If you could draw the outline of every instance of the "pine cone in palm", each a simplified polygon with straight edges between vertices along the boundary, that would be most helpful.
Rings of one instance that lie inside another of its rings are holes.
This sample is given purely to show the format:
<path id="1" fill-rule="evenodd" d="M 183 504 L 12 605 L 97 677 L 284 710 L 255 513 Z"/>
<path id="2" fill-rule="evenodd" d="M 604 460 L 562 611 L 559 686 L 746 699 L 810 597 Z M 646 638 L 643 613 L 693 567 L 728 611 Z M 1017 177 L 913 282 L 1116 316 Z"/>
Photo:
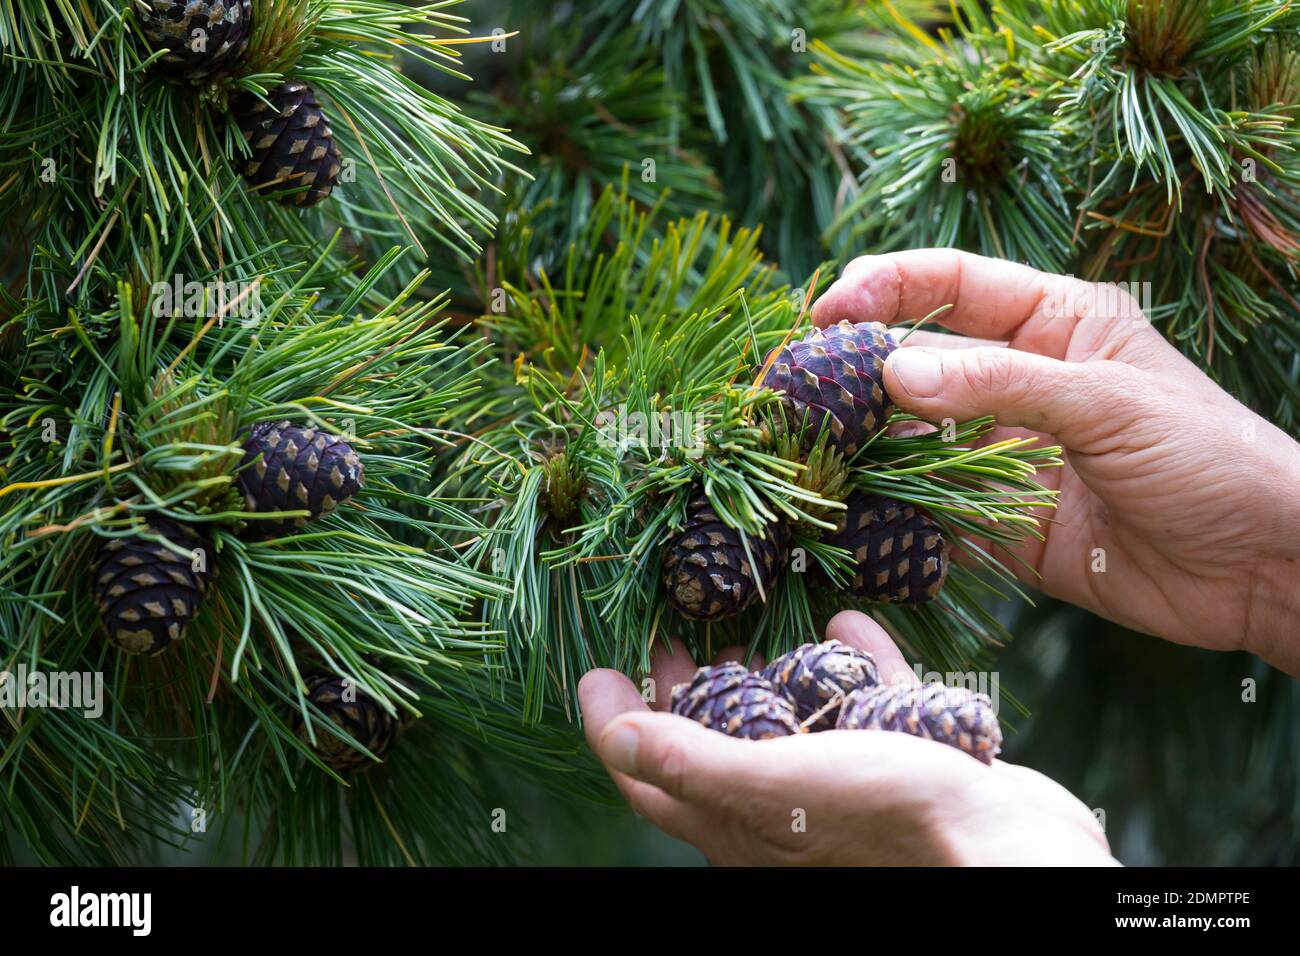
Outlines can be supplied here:
<path id="1" fill-rule="evenodd" d="M 310 87 L 301 81 L 289 80 L 269 92 L 265 99 L 247 93 L 233 106 L 238 124 L 252 152 L 243 163 L 241 173 L 261 193 L 274 196 L 282 203 L 305 207 L 315 205 L 329 196 L 337 180 L 341 166 L 340 153 L 327 119 Z"/>
<path id="2" fill-rule="evenodd" d="M 803 340 L 781 347 L 760 384 L 784 393 L 783 401 L 792 428 L 806 427 L 805 440 L 811 442 L 825 426 L 833 444 L 847 455 L 852 455 L 863 442 L 885 426 L 892 403 L 882 384 L 885 359 L 898 345 L 884 325 L 877 323 L 850 323 L 845 321 L 824 330 L 815 328 Z"/>
<path id="3" fill-rule="evenodd" d="M 684 616 L 694 619 L 716 621 L 740 614 L 758 599 L 760 580 L 765 594 L 770 595 L 773 584 L 786 559 L 788 536 L 782 522 L 769 523 L 763 537 L 746 536 L 722 522 L 702 493 L 695 493 L 689 504 L 686 524 L 682 532 L 668 543 L 664 559 L 664 579 L 669 601 Z"/>
<path id="4" fill-rule="evenodd" d="M 949 567 L 945 541 L 938 525 L 911 505 L 879 495 L 857 492 L 845 499 L 846 509 L 837 520 L 838 529 L 822 538 L 823 542 L 849 551 L 852 556 L 853 572 L 848 590 L 857 596 L 888 603 L 915 605 L 933 601 L 940 592 Z"/>
<path id="5" fill-rule="evenodd" d="M 672 690 L 671 705 L 672 713 L 695 720 L 707 727 L 735 737 L 758 740 L 800 733 L 799 723 L 791 704 L 775 691 L 768 682 L 737 662 L 699 668 L 690 682 L 678 685 Z"/>
<path id="6" fill-rule="evenodd" d="M 130 654 L 156 655 L 184 637 L 186 626 L 196 615 L 212 574 L 209 543 L 195 528 L 161 516 L 150 516 L 145 520 L 148 533 L 169 542 L 171 546 L 141 534 L 108 539 L 98 550 L 94 563 L 94 595 L 109 642 Z"/>
<path id="7" fill-rule="evenodd" d="M 279 536 L 301 528 L 309 521 L 331 512 L 360 488 L 363 482 L 364 467 L 357 453 L 343 439 L 311 427 L 303 428 L 282 420 L 278 423 L 264 422 L 253 425 L 244 446 L 245 451 L 237 477 L 249 511 L 264 512 L 307 510 L 310 515 L 250 522 L 245 535 L 251 539 L 262 540 Z"/>
<path id="8" fill-rule="evenodd" d="M 195 83 L 228 73 L 244 55 L 251 34 L 252 14 L 250 0 L 134 0 L 137 18 L 152 48 L 166 51 L 156 64 L 164 76 Z"/>
<path id="9" fill-rule="evenodd" d="M 382 761 L 390 751 L 402 727 L 402 721 L 382 708 L 376 701 L 345 678 L 323 672 L 316 672 L 307 676 L 308 701 L 321 711 L 339 729 Z M 329 730 L 318 726 L 315 730 L 316 742 L 311 748 L 327 766 L 341 772 L 371 767 L 375 761 L 352 744 Z M 298 717 L 298 738 L 310 743 L 305 723 Z"/>
<path id="10" fill-rule="evenodd" d="M 875 686 L 880 680 L 873 656 L 836 640 L 821 643 L 807 643 L 769 663 L 762 673 L 763 677 L 794 706 L 798 719 L 804 723 L 812 721 L 808 728 L 814 732 L 834 728 L 843 701 L 848 694 L 860 688 Z"/>
<path id="11" fill-rule="evenodd" d="M 873 729 L 902 732 L 953 746 L 989 765 L 1000 751 L 1002 736 L 999 724 L 988 697 L 959 687 L 949 687 L 940 683 L 928 683 L 923 685 L 887 684 L 852 692 L 842 706 L 836 729 Z"/>

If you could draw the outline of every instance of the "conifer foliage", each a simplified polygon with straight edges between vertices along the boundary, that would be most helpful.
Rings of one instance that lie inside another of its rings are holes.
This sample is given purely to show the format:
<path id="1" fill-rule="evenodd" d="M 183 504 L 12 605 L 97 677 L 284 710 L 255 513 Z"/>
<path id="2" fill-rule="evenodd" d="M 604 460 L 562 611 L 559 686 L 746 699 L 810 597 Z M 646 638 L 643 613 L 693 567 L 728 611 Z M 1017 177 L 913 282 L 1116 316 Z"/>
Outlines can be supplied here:
<path id="1" fill-rule="evenodd" d="M 14 680 L 0 683 L 0 861 L 152 862 L 164 849 L 265 863 L 484 863 L 528 858 L 520 827 L 493 832 L 495 813 L 515 814 L 519 779 L 566 799 L 613 800 L 611 787 L 581 743 L 576 683 L 594 665 L 642 676 L 663 641 L 679 637 L 701 665 L 732 643 L 779 663 L 763 679 L 735 665 L 704 671 L 676 700 L 679 711 L 762 738 L 800 732 L 802 720 L 928 734 L 991 760 L 1002 734 L 981 697 L 865 694 L 832 713 L 822 678 L 875 684 L 875 667 L 834 646 L 807 653 L 836 609 L 865 608 L 927 669 L 989 669 L 1026 597 L 1002 555 L 1042 531 L 1056 497 L 1041 480 L 1060 452 L 1027 439 L 992 440 L 993 421 L 918 423 L 891 403 L 880 372 L 888 353 L 927 320 L 814 331 L 807 307 L 852 253 L 949 245 L 1133 286 L 1155 325 L 1227 387 L 1284 426 L 1296 426 L 1300 393 L 1299 8 L 1285 0 L 951 0 L 593 0 L 402 2 L 398 0 L 90 0 L 74 5 L 15 0 L 0 11 L 0 672 L 103 675 L 102 714 L 9 702 Z M 1024 666 L 1031 708 L 1054 694 L 1049 676 Z M 1049 601 L 1033 623 L 1058 620 Z"/>

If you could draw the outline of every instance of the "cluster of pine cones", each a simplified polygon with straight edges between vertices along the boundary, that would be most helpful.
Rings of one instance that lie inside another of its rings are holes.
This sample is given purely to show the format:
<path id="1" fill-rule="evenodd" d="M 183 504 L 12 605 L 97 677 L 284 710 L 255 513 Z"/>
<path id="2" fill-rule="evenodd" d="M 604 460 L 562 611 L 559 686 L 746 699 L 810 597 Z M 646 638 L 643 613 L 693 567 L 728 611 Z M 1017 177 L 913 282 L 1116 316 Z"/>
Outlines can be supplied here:
<path id="1" fill-rule="evenodd" d="M 145 528 L 139 533 L 107 539 L 93 561 L 93 585 L 98 610 L 109 642 L 127 654 L 158 655 L 183 639 L 188 624 L 196 617 L 215 571 L 210 542 L 199 526 L 156 515 L 145 518 Z M 318 429 L 284 421 L 253 424 L 243 444 L 244 452 L 236 478 L 250 513 L 306 511 L 307 515 L 268 518 L 246 523 L 240 535 L 248 540 L 264 540 L 292 533 L 347 501 L 363 484 L 364 465 L 347 441 Z M 349 685 L 339 676 L 319 671 L 307 677 L 308 700 L 334 724 L 381 760 L 398 734 L 399 722 L 373 699 Z M 370 758 L 337 736 L 316 733 L 315 750 L 323 762 L 341 772 L 371 765 Z M 309 740 L 305 724 L 295 716 L 300 737 Z"/>
<path id="2" fill-rule="evenodd" d="M 833 640 L 819 644 L 807 643 L 771 662 L 759 675 L 738 663 L 701 667 L 690 682 L 672 689 L 671 711 L 734 737 L 757 740 L 832 729 L 898 731 L 953 746 L 989 765 L 1000 751 L 1001 731 L 989 697 L 960 688 L 938 684 L 882 684 L 872 655 Z"/>
<path id="3" fill-rule="evenodd" d="M 340 154 L 327 119 L 311 89 L 302 81 L 288 80 L 268 92 L 266 99 L 246 93 L 232 103 L 232 112 L 252 154 L 239 160 L 240 171 L 256 190 L 287 204 L 312 206 L 329 196 L 337 181 L 341 165 Z M 196 85 L 230 75 L 239 67 L 247 49 L 253 27 L 251 0 L 134 0 L 135 14 L 151 47 L 162 54 L 153 65 L 166 79 Z"/>
<path id="4" fill-rule="evenodd" d="M 160 516 L 150 516 L 142 533 L 108 539 L 99 549 L 94 564 L 94 594 L 109 641 L 127 654 L 157 655 L 182 639 L 189 622 L 195 617 L 216 567 L 211 563 L 211 546 L 199 527 Z M 286 421 L 254 424 L 243 444 L 244 452 L 236 478 L 250 512 L 265 513 L 306 510 L 307 516 L 264 519 L 247 523 L 242 535 L 249 540 L 263 540 L 291 533 L 352 497 L 362 484 L 364 467 L 357 453 L 341 438 L 311 427 L 303 428 Z"/>
<path id="5" fill-rule="evenodd" d="M 883 324 L 842 322 L 826 330 L 815 329 L 802 340 L 781 348 L 767 358 L 762 384 L 780 393 L 790 427 L 801 430 L 809 443 L 825 431 L 830 445 L 848 457 L 886 425 L 892 403 L 883 386 L 884 361 L 897 345 Z M 760 536 L 745 535 L 723 522 L 699 489 L 690 499 L 685 528 L 667 544 L 663 565 L 668 601 L 685 617 L 713 622 L 740 614 L 768 592 L 787 560 L 789 533 L 783 522 L 771 522 Z M 939 525 L 911 505 L 881 495 L 854 492 L 846 499 L 835 530 L 824 536 L 824 543 L 847 550 L 853 558 L 848 591 L 867 600 L 906 605 L 924 604 L 937 598 L 948 570 L 948 554 Z"/>

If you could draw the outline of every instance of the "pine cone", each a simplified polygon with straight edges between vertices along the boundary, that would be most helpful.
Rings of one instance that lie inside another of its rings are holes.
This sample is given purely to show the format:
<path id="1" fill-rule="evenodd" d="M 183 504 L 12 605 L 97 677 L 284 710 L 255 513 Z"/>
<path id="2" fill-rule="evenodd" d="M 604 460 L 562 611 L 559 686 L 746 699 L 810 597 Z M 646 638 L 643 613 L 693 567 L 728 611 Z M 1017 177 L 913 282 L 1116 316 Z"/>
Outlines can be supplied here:
<path id="1" fill-rule="evenodd" d="M 245 496 L 247 511 L 272 512 L 307 509 L 311 516 L 249 522 L 246 536 L 253 540 L 272 538 L 300 529 L 309 521 L 331 512 L 362 486 L 364 469 L 360 458 L 346 441 L 314 428 L 303 428 L 282 420 L 278 423 L 264 422 L 253 425 L 244 444 L 245 452 L 237 479 Z"/>
<path id="2" fill-rule="evenodd" d="M 807 643 L 769 663 L 761 674 L 775 690 L 791 702 L 801 723 L 808 721 L 817 715 L 809 729 L 815 731 L 834 728 L 844 698 L 854 690 L 875 685 L 880 681 L 873 655 L 834 640 L 821 643 Z"/>
<path id="3" fill-rule="evenodd" d="M 152 49 L 166 51 L 155 65 L 167 77 L 195 83 L 228 73 L 244 54 L 251 34 L 252 19 L 251 0 L 134 0 L 137 17 Z"/>
<path id="4" fill-rule="evenodd" d="M 769 596 L 776 577 L 786 561 L 788 540 L 784 525 L 779 522 L 768 524 L 764 538 L 743 535 L 720 520 L 702 493 L 697 493 L 689 503 L 687 520 L 683 531 L 668 543 L 664 559 L 664 579 L 670 603 L 687 618 L 715 621 L 741 614 L 759 597 L 759 579 L 765 592 Z M 752 563 L 745 549 L 744 540 L 748 540 Z"/>
<path id="5" fill-rule="evenodd" d="M 145 519 L 149 531 L 171 543 L 179 551 L 140 535 L 110 538 L 99 548 L 94 563 L 94 595 L 109 642 L 129 654 L 156 655 L 184 637 L 186 626 L 196 615 L 212 574 L 210 545 L 196 529 L 156 514 Z M 204 551 L 201 571 L 194 568 L 196 548 Z"/>
<path id="6" fill-rule="evenodd" d="M 903 732 L 953 746 L 989 765 L 1000 751 L 1002 736 L 999 724 L 988 696 L 934 682 L 920 685 L 888 684 L 852 692 L 842 706 L 836 729 L 872 729 Z"/>
<path id="7" fill-rule="evenodd" d="M 805 441 L 814 440 L 825 423 L 831 442 L 848 456 L 885 425 L 892 403 L 883 386 L 884 359 L 898 346 L 884 325 L 877 323 L 842 323 L 824 330 L 814 329 L 804 339 L 781 348 L 774 363 L 761 381 L 764 386 L 785 393 L 783 399 L 792 428 L 807 425 Z"/>
<path id="8" fill-rule="evenodd" d="M 342 677 L 323 672 L 316 672 L 305 677 L 309 702 L 322 711 L 332 723 L 382 761 L 390 751 L 402 727 L 402 721 L 385 710 L 372 698 Z M 315 732 L 316 741 L 312 749 L 326 765 L 340 772 L 372 767 L 374 763 L 371 757 L 327 729 L 316 727 Z M 297 732 L 300 739 L 309 742 L 306 726 L 299 715 Z M 345 699 L 345 694 L 353 699 Z"/>
<path id="9" fill-rule="evenodd" d="M 948 569 L 946 546 L 939 526 L 912 506 L 880 495 L 856 493 L 844 501 L 847 507 L 837 520 L 838 530 L 823 537 L 823 543 L 849 550 L 853 558 L 853 574 L 848 591 L 871 600 L 899 604 L 921 604 L 934 600 L 940 592 Z"/>
<path id="10" fill-rule="evenodd" d="M 340 154 L 328 121 L 309 86 L 300 81 L 289 80 L 267 93 L 266 100 L 248 93 L 238 101 L 234 110 L 241 131 L 249 143 L 251 154 L 242 164 L 242 174 L 260 193 L 276 197 L 279 202 L 305 207 L 315 205 L 330 195 L 341 168 Z"/>
<path id="11" fill-rule="evenodd" d="M 687 717 L 730 736 L 755 740 L 766 739 L 800 733 L 799 722 L 790 703 L 774 691 L 768 682 L 737 662 L 699 668 L 690 682 L 674 687 L 671 698 L 671 713 Z"/>

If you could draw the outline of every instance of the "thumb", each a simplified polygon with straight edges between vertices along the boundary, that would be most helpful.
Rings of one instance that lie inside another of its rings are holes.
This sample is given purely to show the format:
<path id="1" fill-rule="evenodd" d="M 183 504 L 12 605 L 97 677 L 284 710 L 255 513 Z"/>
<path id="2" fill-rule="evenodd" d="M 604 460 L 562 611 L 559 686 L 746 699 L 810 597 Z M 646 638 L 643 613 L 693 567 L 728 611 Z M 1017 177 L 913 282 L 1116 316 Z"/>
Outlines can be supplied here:
<path id="1" fill-rule="evenodd" d="M 1002 426 L 1025 428 L 1052 435 L 1068 448 L 1084 451 L 1097 439 L 1125 426 L 1130 414 L 1132 396 L 1142 393 L 1141 370 L 1115 361 L 1065 362 L 1028 352 L 998 347 L 943 349 L 907 346 L 894 350 L 885 364 L 884 386 L 891 399 L 904 410 L 933 422 L 948 417 L 961 421 L 992 414 Z"/>
<path id="2" fill-rule="evenodd" d="M 753 773 L 756 742 L 731 738 L 685 718 L 670 714 L 645 712 L 623 715 L 613 720 L 594 744 L 597 755 L 607 766 L 658 788 L 671 796 L 697 806 L 718 808 L 726 806 Z"/>

